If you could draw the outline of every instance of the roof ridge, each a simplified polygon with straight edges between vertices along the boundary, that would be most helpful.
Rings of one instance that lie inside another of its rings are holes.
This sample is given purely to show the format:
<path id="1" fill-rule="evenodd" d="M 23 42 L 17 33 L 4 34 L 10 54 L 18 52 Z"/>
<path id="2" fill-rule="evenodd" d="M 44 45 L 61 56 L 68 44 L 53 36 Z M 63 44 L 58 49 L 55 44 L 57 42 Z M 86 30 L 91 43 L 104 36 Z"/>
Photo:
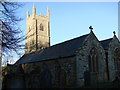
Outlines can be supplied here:
<path id="1" fill-rule="evenodd" d="M 113 38 L 107 38 L 109 39 L 101 40 L 100 42 L 102 45 L 104 49 L 108 49 L 109 45 Z"/>
<path id="2" fill-rule="evenodd" d="M 64 43 L 69 42 L 76 39 L 89 35 L 90 34 L 86 34 L 81 36 L 80 36 L 67 40 L 64 41 L 53 45 L 51 46 L 50 47 L 53 47 Z M 49 47 L 48 47 L 48 48 L 49 48 Z"/>
<path id="3" fill-rule="evenodd" d="M 114 38 L 109 38 L 107 39 L 101 40 L 100 42 L 106 41 Z"/>

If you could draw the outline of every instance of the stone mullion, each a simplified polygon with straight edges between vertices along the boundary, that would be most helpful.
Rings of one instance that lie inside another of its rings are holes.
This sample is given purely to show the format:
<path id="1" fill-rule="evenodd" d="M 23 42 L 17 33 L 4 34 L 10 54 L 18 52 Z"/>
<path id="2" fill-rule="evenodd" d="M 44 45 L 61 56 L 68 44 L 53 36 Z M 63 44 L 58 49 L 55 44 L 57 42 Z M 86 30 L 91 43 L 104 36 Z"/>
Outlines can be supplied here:
<path id="1" fill-rule="evenodd" d="M 94 55 L 94 71 L 97 72 L 97 66 L 96 55 Z"/>
<path id="2" fill-rule="evenodd" d="M 93 55 L 91 55 L 91 71 L 92 73 L 94 68 L 93 67 Z"/>

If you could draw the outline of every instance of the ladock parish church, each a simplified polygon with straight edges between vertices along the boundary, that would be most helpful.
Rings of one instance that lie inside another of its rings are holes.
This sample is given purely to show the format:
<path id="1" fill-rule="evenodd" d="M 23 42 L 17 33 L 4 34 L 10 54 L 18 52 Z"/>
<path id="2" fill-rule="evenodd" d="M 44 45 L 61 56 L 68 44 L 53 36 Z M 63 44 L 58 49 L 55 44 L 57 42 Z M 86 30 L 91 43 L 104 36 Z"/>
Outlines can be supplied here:
<path id="1" fill-rule="evenodd" d="M 88 28 L 90 28 L 90 32 L 84 35 L 82 35 L 78 37 L 73 38 L 73 39 L 62 42 L 55 45 L 50 46 L 50 11 L 48 8 L 46 11 L 46 16 L 36 14 L 36 9 L 34 5 L 33 4 L 32 11 L 32 15 L 30 15 L 27 11 L 26 18 L 26 36 L 27 38 L 25 42 L 25 53 L 16 63 L 12 65 L 8 64 L 7 67 L 3 73 L 4 78 L 3 81 L 3 88 L 31 88 L 58 87 L 76 87 L 92 85 L 101 82 L 112 82 L 117 77 L 119 80 L 120 76 L 120 43 L 114 31 L 113 37 L 100 41 L 99 41 L 97 37 L 94 33 L 91 26 Z"/>

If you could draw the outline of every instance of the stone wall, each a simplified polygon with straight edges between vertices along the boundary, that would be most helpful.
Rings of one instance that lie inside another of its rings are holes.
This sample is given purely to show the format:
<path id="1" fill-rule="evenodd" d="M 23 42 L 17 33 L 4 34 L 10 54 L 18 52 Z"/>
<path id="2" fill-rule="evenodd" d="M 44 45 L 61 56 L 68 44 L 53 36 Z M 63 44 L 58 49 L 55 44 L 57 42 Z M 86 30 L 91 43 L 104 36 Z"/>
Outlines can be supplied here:
<path id="1" fill-rule="evenodd" d="M 77 55 L 76 60 L 77 60 L 76 64 L 77 72 L 77 84 L 78 86 L 82 86 L 85 85 L 85 76 L 84 76 L 86 72 L 86 76 L 88 74 L 87 78 L 88 76 L 88 78 L 87 83 L 91 83 L 89 84 L 96 82 L 103 82 L 107 80 L 106 71 L 106 65 L 105 56 L 105 52 L 103 48 L 97 39 L 92 32 L 88 38 L 86 38 L 86 39 L 82 46 L 80 47 L 76 53 Z M 91 73 L 89 70 L 89 65 L 88 56 L 90 55 L 90 51 L 92 48 L 96 48 L 98 52 L 98 72 L 96 73 Z M 96 74 L 96 78 L 92 75 L 90 74 Z M 93 81 L 96 79 L 97 79 L 97 81 Z M 92 77 L 89 78 L 89 76 L 90 76 Z M 89 80 L 92 79 L 91 81 Z"/>
<path id="2" fill-rule="evenodd" d="M 109 80 L 112 81 L 114 80 L 116 76 L 115 69 L 115 64 L 114 60 L 115 50 L 116 48 L 120 48 L 120 44 L 117 38 L 115 36 L 109 45 L 108 52 L 108 70 L 109 74 L 108 72 L 109 76 Z"/>
<path id="3" fill-rule="evenodd" d="M 69 57 L 65 58 L 62 58 L 54 60 L 49 60 L 38 62 L 25 64 L 21 66 L 23 67 L 26 77 L 26 87 L 29 88 L 36 87 L 40 88 L 38 87 L 67 87 L 74 86 L 76 81 L 76 68 L 75 57 Z M 49 79 L 48 81 L 45 79 Z M 36 86 L 34 85 L 35 83 L 36 85 Z M 45 76 L 47 77 L 44 77 Z M 42 85 L 43 84 L 45 85 Z"/>

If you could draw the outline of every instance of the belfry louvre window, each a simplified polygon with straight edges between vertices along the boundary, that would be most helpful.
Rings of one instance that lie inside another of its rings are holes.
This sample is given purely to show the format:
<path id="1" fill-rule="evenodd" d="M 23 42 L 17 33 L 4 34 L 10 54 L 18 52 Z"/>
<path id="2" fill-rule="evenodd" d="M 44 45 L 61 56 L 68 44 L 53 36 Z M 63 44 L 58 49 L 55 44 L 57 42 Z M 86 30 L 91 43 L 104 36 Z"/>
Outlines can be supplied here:
<path id="1" fill-rule="evenodd" d="M 42 24 L 40 24 L 40 31 L 44 31 L 44 28 Z"/>
<path id="2" fill-rule="evenodd" d="M 96 48 L 92 48 L 90 51 L 89 58 L 89 68 L 90 72 L 98 72 L 98 54 Z"/>

